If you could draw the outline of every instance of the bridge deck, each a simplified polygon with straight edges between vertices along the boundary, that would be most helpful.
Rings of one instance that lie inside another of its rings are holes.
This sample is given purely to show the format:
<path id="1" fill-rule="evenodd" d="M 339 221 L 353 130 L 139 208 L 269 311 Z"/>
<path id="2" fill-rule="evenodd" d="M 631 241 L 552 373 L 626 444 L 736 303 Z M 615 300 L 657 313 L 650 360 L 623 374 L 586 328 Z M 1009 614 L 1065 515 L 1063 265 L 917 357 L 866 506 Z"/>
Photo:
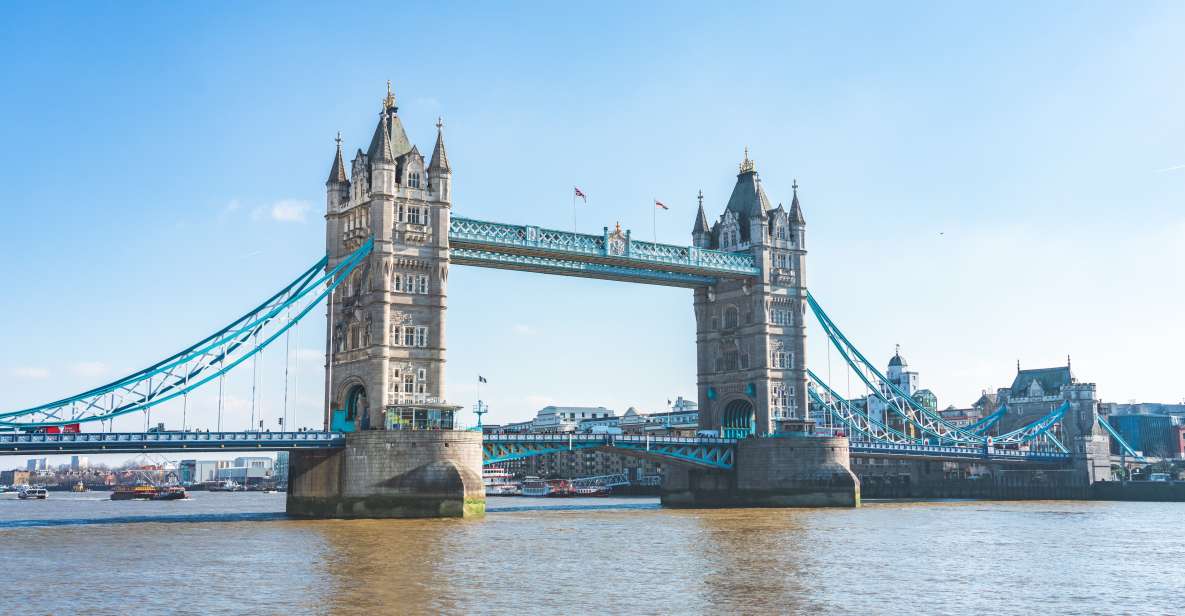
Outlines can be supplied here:
<path id="1" fill-rule="evenodd" d="M 343 433 L 308 431 L 304 432 L 170 432 L 148 433 L 80 433 L 46 434 L 0 433 L 0 455 L 35 455 L 81 453 L 95 454 L 110 453 L 134 453 L 150 451 L 162 452 L 263 451 L 343 447 L 345 441 Z"/>

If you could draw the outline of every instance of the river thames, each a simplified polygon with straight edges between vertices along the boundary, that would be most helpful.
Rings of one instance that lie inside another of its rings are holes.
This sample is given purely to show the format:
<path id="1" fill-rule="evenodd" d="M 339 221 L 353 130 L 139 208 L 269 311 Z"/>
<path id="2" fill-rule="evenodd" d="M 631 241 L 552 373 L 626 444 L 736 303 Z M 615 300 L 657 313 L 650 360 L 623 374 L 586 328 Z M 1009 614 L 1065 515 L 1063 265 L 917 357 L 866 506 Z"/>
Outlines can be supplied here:
<path id="1" fill-rule="evenodd" d="M 857 510 L 670 510 L 649 498 L 551 499 L 491 498 L 487 517 L 479 520 L 381 521 L 303 521 L 284 517 L 284 494 L 195 492 L 190 500 L 173 502 L 111 502 L 105 493 L 52 493 L 47 501 L 18 501 L 13 494 L 0 495 L 0 561 L 8 578 L 8 591 L 0 607 L 3 614 L 197 614 L 640 613 L 719 614 L 723 613 L 948 614 L 974 613 L 1179 614 L 1185 605 L 1178 569 L 1185 558 L 1184 507 L 1171 503 L 1053 502 L 872 502 Z"/>

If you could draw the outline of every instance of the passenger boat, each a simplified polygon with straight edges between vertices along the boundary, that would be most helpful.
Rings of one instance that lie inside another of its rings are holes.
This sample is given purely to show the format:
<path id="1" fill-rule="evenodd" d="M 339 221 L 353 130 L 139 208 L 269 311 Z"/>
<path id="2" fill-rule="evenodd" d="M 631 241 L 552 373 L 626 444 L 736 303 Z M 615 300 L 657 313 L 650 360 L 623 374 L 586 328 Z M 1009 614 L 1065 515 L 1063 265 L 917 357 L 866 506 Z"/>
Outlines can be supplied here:
<path id="1" fill-rule="evenodd" d="M 548 482 L 537 477 L 527 477 L 523 482 L 521 486 L 521 493 L 523 496 L 536 497 L 548 496 L 551 490 L 551 487 Z"/>
<path id="2" fill-rule="evenodd" d="M 136 486 L 122 486 L 115 488 L 111 495 L 111 500 L 179 500 L 188 498 L 186 490 L 180 486 L 134 485 Z"/>
<path id="3" fill-rule="evenodd" d="M 77 493 L 89 491 L 87 487 L 82 481 L 79 481 L 72 486 L 72 491 Z"/>
<path id="4" fill-rule="evenodd" d="M 18 495 L 18 499 L 46 499 L 49 494 L 45 488 L 27 488 L 20 491 Z"/>
<path id="5" fill-rule="evenodd" d="M 593 497 L 610 496 L 612 491 L 611 487 L 605 486 L 581 486 L 581 487 L 572 488 L 576 496 L 589 497 Z"/>
<path id="6" fill-rule="evenodd" d="M 520 484 L 514 481 L 512 473 L 499 469 L 483 469 L 482 476 L 485 495 L 489 497 L 496 496 L 510 496 L 519 495 L 522 493 Z"/>
<path id="7" fill-rule="evenodd" d="M 548 481 L 549 490 L 546 496 L 551 497 L 570 497 L 576 494 L 570 481 L 561 479 Z"/>

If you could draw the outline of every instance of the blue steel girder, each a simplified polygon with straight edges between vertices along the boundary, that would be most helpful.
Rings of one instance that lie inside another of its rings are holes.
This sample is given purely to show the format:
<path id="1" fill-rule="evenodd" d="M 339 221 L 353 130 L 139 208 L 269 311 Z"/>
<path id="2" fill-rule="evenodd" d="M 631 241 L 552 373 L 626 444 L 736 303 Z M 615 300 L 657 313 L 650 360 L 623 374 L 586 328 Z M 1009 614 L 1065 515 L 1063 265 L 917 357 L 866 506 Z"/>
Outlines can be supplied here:
<path id="1" fill-rule="evenodd" d="M 491 464 L 541 455 L 586 449 L 620 450 L 624 454 L 635 455 L 708 468 L 731 469 L 734 463 L 736 441 L 732 439 L 708 438 L 660 437 L 625 435 L 575 434 L 495 434 L 483 436 L 483 464 Z"/>
<path id="2" fill-rule="evenodd" d="M 452 216 L 449 233 L 450 248 L 471 265 L 525 269 L 550 273 L 598 277 L 681 286 L 698 286 L 706 283 L 696 279 L 741 278 L 757 276 L 760 270 L 752 254 L 743 252 L 730 252 L 633 240 L 628 234 L 610 234 L 607 229 L 602 235 L 582 234 L 527 225 L 512 225 Z M 512 256 L 542 258 L 546 261 L 508 258 Z M 455 249 L 468 249 L 477 253 L 458 253 Z M 506 255 L 500 259 L 489 258 L 490 254 Z M 623 275 L 634 270 L 639 271 L 637 275 Z M 612 267 L 587 267 L 593 264 Z M 678 277 L 671 274 L 682 274 L 689 277 Z"/>
<path id="3" fill-rule="evenodd" d="M 541 256 L 499 252 L 454 246 L 450 250 L 450 261 L 454 264 L 526 271 L 548 274 L 573 276 L 691 288 L 714 285 L 719 279 L 713 277 L 658 270 L 627 267 L 609 264 Z"/>
<path id="4" fill-rule="evenodd" d="M 70 433 L 33 433 L 11 432 L 0 433 L 0 455 L 18 455 L 131 453 L 148 451 L 165 452 L 215 452 L 270 451 L 315 448 L 336 448 L 344 446 L 345 435 L 341 433 L 317 431 L 291 432 L 250 432 L 159 432 L 125 433 L 92 432 Z"/>

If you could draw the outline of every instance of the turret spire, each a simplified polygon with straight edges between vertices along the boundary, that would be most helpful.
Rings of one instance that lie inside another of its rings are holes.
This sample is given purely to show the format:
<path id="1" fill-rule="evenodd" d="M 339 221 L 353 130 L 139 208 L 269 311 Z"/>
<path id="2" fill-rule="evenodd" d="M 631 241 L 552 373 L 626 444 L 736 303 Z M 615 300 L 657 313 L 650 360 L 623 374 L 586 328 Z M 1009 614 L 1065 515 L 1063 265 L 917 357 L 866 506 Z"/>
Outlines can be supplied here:
<path id="1" fill-rule="evenodd" d="M 748 147 L 744 147 L 744 158 L 739 167 L 739 173 L 743 174 L 748 173 L 755 173 L 755 163 L 749 157 Z"/>
<path id="2" fill-rule="evenodd" d="M 348 183 L 348 178 L 344 166 L 341 134 L 339 130 L 335 139 L 336 145 L 336 155 L 326 184 L 337 183 L 344 184 Z"/>
<path id="3" fill-rule="evenodd" d="M 438 117 L 436 125 L 438 131 L 436 143 L 431 158 L 428 170 L 430 174 L 434 175 L 442 173 L 451 173 L 451 169 L 448 161 L 443 138 L 443 124 L 442 119 Z"/>
<path id="4" fill-rule="evenodd" d="M 387 92 L 383 102 L 383 111 L 393 110 L 397 112 L 396 100 L 392 90 L 391 80 L 387 80 Z"/>
<path id="5" fill-rule="evenodd" d="M 703 192 L 700 190 L 697 197 L 698 203 L 698 210 L 692 232 L 693 234 L 704 233 L 710 233 L 710 227 L 703 206 Z"/>
<path id="6" fill-rule="evenodd" d="M 797 193 L 798 186 L 796 178 L 794 178 L 792 186 L 793 191 L 792 206 L 791 204 L 790 219 L 792 224 L 801 225 L 805 224 L 805 221 Z"/>

